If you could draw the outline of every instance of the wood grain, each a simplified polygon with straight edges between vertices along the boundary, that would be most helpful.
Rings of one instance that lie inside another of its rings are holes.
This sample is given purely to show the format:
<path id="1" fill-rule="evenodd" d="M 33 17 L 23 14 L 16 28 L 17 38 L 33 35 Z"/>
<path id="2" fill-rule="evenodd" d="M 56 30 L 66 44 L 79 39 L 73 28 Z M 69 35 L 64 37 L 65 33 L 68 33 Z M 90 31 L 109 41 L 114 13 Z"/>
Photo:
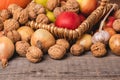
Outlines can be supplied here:
<path id="1" fill-rule="evenodd" d="M 0 69 L 0 80 L 120 80 L 120 57 L 118 56 L 113 55 L 111 52 L 108 52 L 108 54 L 106 57 L 100 58 L 96 58 L 92 56 L 90 52 L 87 52 L 83 55 L 78 57 L 70 55 L 68 52 L 66 56 L 63 60 L 55 60 L 51 59 L 48 55 L 45 55 L 43 60 L 39 63 L 35 64 L 31 63 L 25 58 L 20 57 L 16 57 L 16 56 L 9 61 L 9 65 L 4 69 L 3 70 L 1 66 Z M 120 2 L 120 0 L 109 0 L 113 3 L 114 2 L 119 4 Z"/>

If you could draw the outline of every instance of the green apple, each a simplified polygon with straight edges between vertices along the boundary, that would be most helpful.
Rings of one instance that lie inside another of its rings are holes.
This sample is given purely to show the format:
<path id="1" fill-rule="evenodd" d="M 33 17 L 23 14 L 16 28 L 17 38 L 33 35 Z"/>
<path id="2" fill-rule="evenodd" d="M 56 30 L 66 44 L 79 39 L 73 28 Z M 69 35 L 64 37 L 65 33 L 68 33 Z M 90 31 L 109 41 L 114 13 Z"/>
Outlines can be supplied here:
<path id="1" fill-rule="evenodd" d="M 46 10 L 46 14 L 48 18 L 51 22 L 54 22 L 56 19 L 52 11 Z"/>
<path id="2" fill-rule="evenodd" d="M 45 8 L 47 1 L 48 0 L 35 0 L 33 1 L 44 6 Z"/>

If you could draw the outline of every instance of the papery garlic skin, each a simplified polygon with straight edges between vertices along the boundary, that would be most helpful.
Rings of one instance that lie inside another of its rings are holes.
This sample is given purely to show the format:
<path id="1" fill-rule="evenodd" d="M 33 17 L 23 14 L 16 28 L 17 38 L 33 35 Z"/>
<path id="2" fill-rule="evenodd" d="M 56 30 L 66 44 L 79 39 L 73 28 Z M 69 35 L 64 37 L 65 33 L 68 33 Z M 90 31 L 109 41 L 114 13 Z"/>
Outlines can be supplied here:
<path id="1" fill-rule="evenodd" d="M 101 43 L 107 44 L 109 39 L 110 39 L 110 34 L 106 31 L 102 30 L 100 31 L 95 33 L 92 38 L 92 42 L 94 43 L 99 42 L 103 42 Z"/>

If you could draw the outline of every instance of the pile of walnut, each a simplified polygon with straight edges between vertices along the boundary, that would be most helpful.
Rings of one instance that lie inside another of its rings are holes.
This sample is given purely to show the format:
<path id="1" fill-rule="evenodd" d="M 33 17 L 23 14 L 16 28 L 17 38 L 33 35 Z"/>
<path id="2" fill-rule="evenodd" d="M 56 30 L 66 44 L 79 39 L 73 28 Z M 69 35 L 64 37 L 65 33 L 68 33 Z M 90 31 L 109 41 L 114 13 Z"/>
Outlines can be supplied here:
<path id="1" fill-rule="evenodd" d="M 41 5 L 37 4 L 33 2 L 32 2 L 24 9 L 19 6 L 15 4 L 13 4 L 9 5 L 8 9 L 0 11 L 0 36 L 4 35 L 11 39 L 15 45 L 16 53 L 20 55 L 19 56 L 25 57 L 30 61 L 34 63 L 41 61 L 44 55 L 42 50 L 37 47 L 33 46 L 31 46 L 30 41 L 31 36 L 26 36 L 28 37 L 24 39 L 21 35 L 17 30 L 26 25 L 28 21 L 33 20 L 39 23 L 50 24 L 50 20 L 49 19 L 46 15 L 46 9 Z M 77 56 L 78 56 L 84 53 L 85 51 L 84 46 L 77 44 L 70 44 L 70 42 L 65 39 L 56 39 L 56 43 L 48 49 L 48 55 L 53 59 L 60 59 L 64 58 L 67 53 L 67 51 L 70 51 L 71 54 Z M 48 9 L 53 11 L 54 15 L 57 17 L 61 12 L 65 11 L 69 11 L 78 12 L 79 10 L 79 5 L 74 1 L 76 0 L 69 0 L 65 3 L 61 3 L 61 7 L 59 7 L 59 2 L 52 0 L 54 1 L 50 0 L 48 1 L 52 1 L 47 6 Z M 98 42 L 98 43 L 91 45 L 91 47 L 90 49 L 93 55 L 97 57 L 103 56 L 107 53 L 106 46 L 105 44 Z M 120 27 L 119 23 L 120 21 L 119 19 L 114 22 L 114 28 L 116 31 L 120 31 Z M 120 17 L 119 12 L 120 14 L 120 11 L 116 13 L 117 16 L 115 17 Z M 32 34 L 35 30 L 31 28 L 31 32 Z M 27 26 L 25 27 L 29 27 L 29 28 L 31 27 Z M 73 46 L 70 46 L 71 45 Z"/>
<path id="2" fill-rule="evenodd" d="M 62 2 L 61 4 L 59 0 L 52 0 L 54 1 L 48 0 L 47 5 L 46 3 L 46 7 L 47 8 L 43 7 L 43 6 L 34 2 L 29 3 L 25 9 L 24 7 L 24 9 L 19 6 L 15 4 L 12 4 L 8 6 L 8 8 L 1 11 L 0 12 L 0 36 L 5 36 L 12 40 L 12 41 L 15 45 L 15 49 L 17 54 L 22 57 L 25 57 L 30 61 L 34 63 L 41 61 L 43 57 L 44 51 L 43 51 L 37 47 L 31 45 L 30 41 L 32 33 L 34 33 L 35 30 L 28 26 L 26 26 L 27 22 L 31 21 L 36 21 L 38 23 L 50 24 L 52 23 L 50 19 L 48 17 L 46 13 L 46 8 L 48 9 L 48 10 L 52 11 L 55 17 L 61 13 L 61 12 L 65 11 L 69 11 L 78 12 L 79 10 L 79 4 L 74 0 L 69 0 L 66 2 Z M 51 58 L 56 59 L 62 59 L 66 54 L 70 47 L 70 46 L 69 42 L 65 39 L 57 39 L 55 44 L 48 49 L 48 54 Z M 29 29 L 29 34 L 23 32 Z M 23 34 L 26 34 L 24 37 Z M 22 31 L 23 29 L 24 31 Z"/>

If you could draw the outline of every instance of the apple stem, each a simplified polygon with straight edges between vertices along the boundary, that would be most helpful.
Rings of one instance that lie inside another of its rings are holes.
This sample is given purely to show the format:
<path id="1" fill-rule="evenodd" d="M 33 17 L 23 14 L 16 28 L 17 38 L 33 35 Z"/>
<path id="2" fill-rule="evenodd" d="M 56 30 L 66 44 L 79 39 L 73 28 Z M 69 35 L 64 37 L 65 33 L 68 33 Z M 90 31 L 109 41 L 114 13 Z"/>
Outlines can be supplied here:
<path id="1" fill-rule="evenodd" d="M 113 4 L 112 8 L 111 8 L 104 18 L 101 22 L 100 25 L 99 30 L 100 32 L 105 24 L 105 22 L 110 13 L 115 9 L 116 4 Z"/>

